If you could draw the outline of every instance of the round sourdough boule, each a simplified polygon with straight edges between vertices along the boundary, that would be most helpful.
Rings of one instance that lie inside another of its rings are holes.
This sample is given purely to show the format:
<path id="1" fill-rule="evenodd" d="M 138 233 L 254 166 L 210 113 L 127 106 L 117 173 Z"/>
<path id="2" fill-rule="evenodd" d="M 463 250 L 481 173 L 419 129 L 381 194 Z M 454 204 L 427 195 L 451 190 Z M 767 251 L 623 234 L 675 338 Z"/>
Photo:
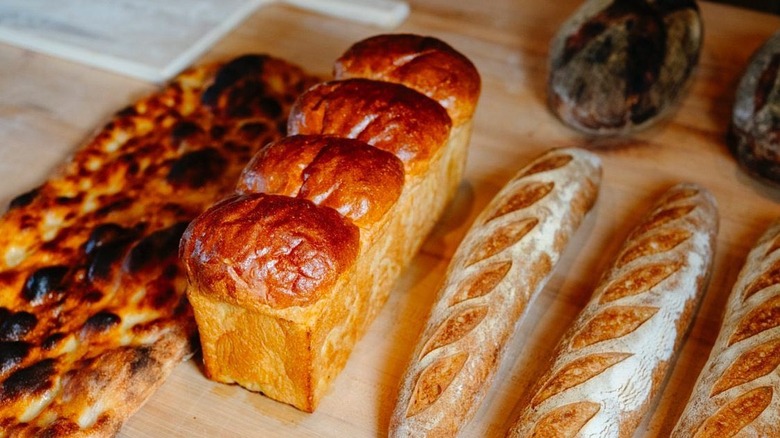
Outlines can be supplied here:
<path id="1" fill-rule="evenodd" d="M 682 0 L 677 2 L 646 0 L 587 0 L 562 26 L 551 43 L 548 85 L 548 102 L 551 109 L 566 125 L 584 133 L 595 135 L 614 135 L 629 134 L 653 124 L 677 105 L 698 61 L 702 40 L 702 25 L 697 4 L 692 0 Z"/>
<path id="2" fill-rule="evenodd" d="M 730 129 L 727 139 L 729 147 L 743 169 L 753 176 L 774 184 L 780 184 L 780 99 L 777 81 L 780 74 L 780 32 L 777 32 L 764 43 L 753 55 L 743 75 L 737 88 Z"/>

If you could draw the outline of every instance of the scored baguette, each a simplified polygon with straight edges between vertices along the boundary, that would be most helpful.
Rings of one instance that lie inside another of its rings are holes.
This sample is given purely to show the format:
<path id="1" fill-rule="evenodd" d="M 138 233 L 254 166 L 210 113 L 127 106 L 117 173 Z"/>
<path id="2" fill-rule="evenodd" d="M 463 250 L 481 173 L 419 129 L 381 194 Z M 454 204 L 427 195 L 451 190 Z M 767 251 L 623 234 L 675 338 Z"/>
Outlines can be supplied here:
<path id="1" fill-rule="evenodd" d="M 720 332 L 707 362 L 698 378 L 690 399 L 672 434 L 673 437 L 775 437 L 780 436 L 780 344 L 780 244 L 780 221 L 775 221 L 766 231 L 751 251 L 729 297 Z"/>
<path id="2" fill-rule="evenodd" d="M 220 202 L 191 223 L 183 237 L 180 252 L 189 278 L 188 294 L 198 326 L 207 376 L 217 381 L 238 384 L 311 413 L 344 365 L 353 347 L 383 306 L 397 277 L 413 257 L 456 190 L 464 168 L 472 116 L 479 94 L 479 74 L 469 60 L 441 41 L 413 35 L 382 35 L 358 43 L 338 60 L 335 80 L 316 85 L 300 96 L 291 110 L 287 138 L 266 145 L 245 168 L 235 195 Z M 414 71 L 393 83 L 391 71 L 413 65 Z M 350 65 L 369 65 L 352 75 Z M 391 60 L 389 67 L 374 60 Z"/>
<path id="3" fill-rule="evenodd" d="M 703 188 L 690 184 L 679 184 L 668 190 L 628 237 L 610 269 L 606 271 L 589 302 L 575 320 L 557 347 L 551 366 L 533 390 L 508 436 L 527 437 L 631 437 L 661 386 L 674 354 L 678 349 L 701 299 L 710 273 L 718 224 L 715 199 Z"/>
<path id="4" fill-rule="evenodd" d="M 423 333 L 418 342 L 401 384 L 390 426 L 390 436 L 453 436 L 473 416 L 489 387 L 508 339 L 529 303 L 543 288 L 568 241 L 594 203 L 601 180 L 600 160 L 593 153 L 574 148 L 550 150 L 520 171 L 496 196 L 478 217 L 455 252 Z"/>

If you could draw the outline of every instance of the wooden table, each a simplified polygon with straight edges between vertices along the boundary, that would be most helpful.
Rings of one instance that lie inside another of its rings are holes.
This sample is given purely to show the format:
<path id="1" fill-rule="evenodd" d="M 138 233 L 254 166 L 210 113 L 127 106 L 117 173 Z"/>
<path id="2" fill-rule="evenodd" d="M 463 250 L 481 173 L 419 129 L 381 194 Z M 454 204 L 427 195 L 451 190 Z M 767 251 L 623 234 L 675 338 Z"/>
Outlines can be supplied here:
<path id="1" fill-rule="evenodd" d="M 167 382 L 123 428 L 122 437 L 197 436 L 309 436 L 355 437 L 384 435 L 388 423 L 396 386 L 450 257 L 475 215 L 516 171 L 536 155 L 551 147 L 574 145 L 590 147 L 602 157 L 605 171 L 600 199 L 568 249 L 542 295 L 530 307 L 506 353 L 495 384 L 473 422 L 467 426 L 465 436 L 501 436 L 515 414 L 518 397 L 538 376 L 559 336 L 586 301 L 622 238 L 659 193 L 677 181 L 694 181 L 711 189 L 720 204 L 721 223 L 713 276 L 706 298 L 653 415 L 641 426 L 645 436 L 667 436 L 717 335 L 723 306 L 749 248 L 773 218 L 780 217 L 780 191 L 753 181 L 739 170 L 724 145 L 724 132 L 729 120 L 735 85 L 751 53 L 780 25 L 779 17 L 708 3 L 701 4 L 705 28 L 704 49 L 692 88 L 671 120 L 632 139 L 608 143 L 588 142 L 563 126 L 545 109 L 546 47 L 557 26 L 580 4 L 576 1 L 493 0 L 487 3 L 458 0 L 413 0 L 411 17 L 398 31 L 434 35 L 450 43 L 473 60 L 482 74 L 483 92 L 478 109 L 467 170 L 459 194 L 398 285 L 382 313 L 355 350 L 347 366 L 315 414 L 306 414 L 239 387 L 212 383 L 203 377 L 197 358 L 179 366 Z M 154 89 L 154 85 L 0 44 L 0 205 L 38 184 L 116 110 Z M 332 61 L 351 43 L 383 30 L 306 13 L 284 5 L 261 8 L 205 55 L 204 60 L 224 59 L 247 52 L 265 52 L 293 61 L 316 73 L 328 75 Z"/>

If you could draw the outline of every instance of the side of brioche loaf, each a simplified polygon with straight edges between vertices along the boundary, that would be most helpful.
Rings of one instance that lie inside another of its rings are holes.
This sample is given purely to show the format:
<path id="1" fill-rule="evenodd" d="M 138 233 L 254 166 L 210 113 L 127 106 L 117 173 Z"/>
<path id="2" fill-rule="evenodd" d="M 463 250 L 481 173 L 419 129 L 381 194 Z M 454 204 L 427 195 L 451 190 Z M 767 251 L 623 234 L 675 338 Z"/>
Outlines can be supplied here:
<path id="1" fill-rule="evenodd" d="M 780 221 L 775 221 L 765 232 L 750 252 L 729 297 L 720 332 L 709 357 L 696 383 L 690 399 L 671 436 L 675 437 L 780 437 L 780 250 Z"/>
<path id="2" fill-rule="evenodd" d="M 479 76 L 472 63 L 441 41 L 436 45 L 442 59 L 457 60 L 447 66 L 458 68 L 462 83 L 429 83 L 421 79 L 437 71 L 440 65 L 423 62 L 410 83 L 385 81 L 384 72 L 367 69 L 349 78 L 347 68 L 339 68 L 338 79 L 316 85 L 300 96 L 292 110 L 288 124 L 289 137 L 268 145 L 259 152 L 245 169 L 235 195 L 214 206 L 192 223 L 182 239 L 181 252 L 190 282 L 188 297 L 192 303 L 200 334 L 206 372 L 214 380 L 241 385 L 311 413 L 344 365 L 354 346 L 383 305 L 398 275 L 408 264 L 457 188 L 464 168 L 472 114 L 479 94 Z M 341 58 L 339 63 L 359 63 L 372 58 L 392 59 L 396 69 L 415 60 L 428 38 L 410 35 L 385 35 L 358 43 Z M 438 101 L 425 95 L 444 96 L 465 117 L 453 125 L 451 114 Z M 463 96 L 460 87 L 475 88 L 478 92 Z M 365 59 L 352 60 L 352 52 Z M 369 43 L 374 49 L 360 48 Z"/>
<path id="3" fill-rule="evenodd" d="M 474 414 L 491 383 L 507 341 L 528 304 L 543 287 L 567 242 L 595 201 L 601 177 L 600 160 L 587 151 L 570 148 L 550 151 L 538 158 L 518 173 L 497 195 L 477 218 L 453 257 L 423 333 L 419 340 L 402 381 L 390 428 L 390 436 L 453 436 Z"/>
<path id="4" fill-rule="evenodd" d="M 591 299 L 559 343 L 548 371 L 539 381 L 508 435 L 520 437 L 632 437 L 663 381 L 669 364 L 678 349 L 702 297 L 710 273 L 718 224 L 714 198 L 704 189 L 691 184 L 680 184 L 667 191 L 629 236 L 611 267 L 602 277 Z"/>

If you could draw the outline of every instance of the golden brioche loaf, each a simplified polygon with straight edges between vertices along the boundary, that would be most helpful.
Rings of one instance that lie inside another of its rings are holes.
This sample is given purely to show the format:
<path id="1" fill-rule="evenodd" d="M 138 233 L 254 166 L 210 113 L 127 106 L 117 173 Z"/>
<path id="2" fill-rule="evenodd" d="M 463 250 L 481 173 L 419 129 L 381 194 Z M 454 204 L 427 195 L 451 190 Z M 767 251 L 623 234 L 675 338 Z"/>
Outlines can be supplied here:
<path id="1" fill-rule="evenodd" d="M 472 63 L 451 48 L 435 39 L 409 35 L 383 35 L 356 44 L 336 63 L 336 80 L 316 85 L 297 99 L 288 123 L 288 137 L 265 146 L 245 168 L 234 195 L 224 200 L 193 221 L 183 236 L 180 251 L 190 282 L 188 293 L 199 328 L 207 376 L 221 382 L 236 383 L 311 413 L 335 376 L 342 370 L 352 349 L 385 302 L 396 278 L 410 261 L 454 193 L 463 172 L 473 113 L 479 93 L 480 78 Z M 451 71 L 452 80 L 442 80 L 441 70 Z M 411 64 L 414 72 L 393 75 Z M 392 60 L 389 64 L 371 68 L 379 60 Z"/>

